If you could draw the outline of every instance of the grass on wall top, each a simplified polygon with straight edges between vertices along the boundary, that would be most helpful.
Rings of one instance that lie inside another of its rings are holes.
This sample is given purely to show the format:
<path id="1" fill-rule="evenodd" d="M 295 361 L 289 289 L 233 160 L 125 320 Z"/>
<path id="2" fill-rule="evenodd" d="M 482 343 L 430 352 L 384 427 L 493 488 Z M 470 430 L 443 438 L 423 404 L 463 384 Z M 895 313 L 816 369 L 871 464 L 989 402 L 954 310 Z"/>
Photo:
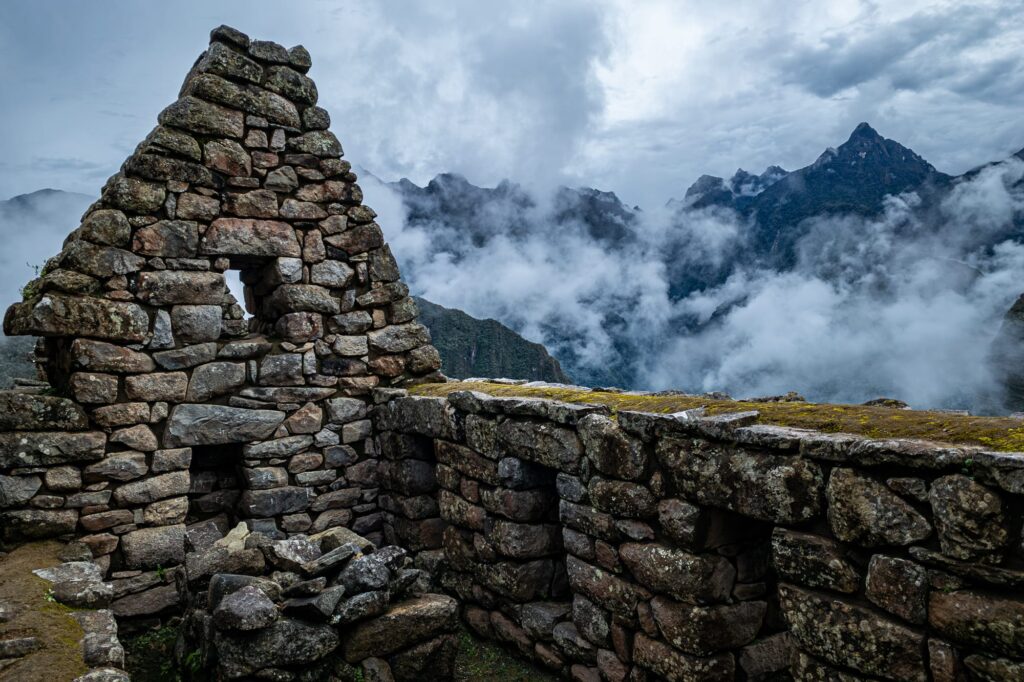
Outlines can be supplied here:
<path id="1" fill-rule="evenodd" d="M 434 384 L 424 384 L 413 387 L 410 392 L 415 395 L 444 396 L 454 391 L 471 390 L 499 396 L 536 397 L 575 403 L 605 404 L 614 412 L 621 410 L 668 414 L 703 407 L 711 414 L 756 410 L 760 413 L 760 423 L 808 429 L 829 433 L 849 433 L 877 439 L 896 438 L 920 439 L 952 444 L 981 446 L 996 451 L 1013 452 L 1024 451 L 1024 420 L 1015 418 L 972 416 L 940 412 L 911 410 L 890 407 L 799 402 L 761 402 L 715 399 L 698 396 L 674 394 L 637 394 L 577 388 L 511 385 L 483 382 L 454 382 Z"/>

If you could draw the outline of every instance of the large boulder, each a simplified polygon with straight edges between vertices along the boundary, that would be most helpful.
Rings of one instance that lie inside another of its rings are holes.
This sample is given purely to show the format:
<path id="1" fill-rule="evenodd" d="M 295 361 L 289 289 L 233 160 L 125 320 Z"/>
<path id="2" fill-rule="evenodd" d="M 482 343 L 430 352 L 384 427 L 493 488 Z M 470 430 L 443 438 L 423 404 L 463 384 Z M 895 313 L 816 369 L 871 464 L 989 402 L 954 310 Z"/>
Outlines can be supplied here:
<path id="1" fill-rule="evenodd" d="M 0 514 L 0 529 L 4 540 L 9 542 L 34 539 L 55 537 L 72 533 L 76 527 L 78 519 L 78 511 L 74 509 L 45 510 L 41 509 L 18 509 Z"/>
<path id="2" fill-rule="evenodd" d="M 647 458 L 641 442 L 625 433 L 607 416 L 594 414 L 583 417 L 578 426 L 578 431 L 583 442 L 587 456 L 599 472 L 619 479 L 636 480 L 642 476 L 646 468 Z"/>
<path id="3" fill-rule="evenodd" d="M 861 577 L 860 571 L 845 555 L 841 546 L 833 540 L 815 535 L 780 528 L 776 528 L 772 535 L 772 562 L 779 575 L 787 580 L 811 587 L 821 587 L 845 593 L 854 593 L 859 589 Z"/>
<path id="4" fill-rule="evenodd" d="M 337 648 L 340 640 L 338 633 L 333 627 L 325 624 L 312 624 L 290 619 L 280 619 L 265 628 L 251 632 L 217 631 L 213 640 L 222 674 L 228 679 L 235 679 L 251 675 L 264 668 L 294 666 L 307 666 L 321 659 Z"/>
<path id="5" fill-rule="evenodd" d="M 902 682 L 925 682 L 928 678 L 924 656 L 924 636 L 901 623 L 879 616 L 874 612 L 861 606 L 790 585 L 779 584 L 780 607 L 793 635 L 805 650 L 833 664 L 851 668 L 860 672 Z"/>
<path id="6" fill-rule="evenodd" d="M 152 569 L 161 566 L 173 566 L 182 563 L 185 559 L 185 525 L 179 525 L 145 528 L 126 533 L 121 540 L 121 545 L 127 566 L 131 569 Z"/>
<path id="7" fill-rule="evenodd" d="M 294 230 L 289 224 L 277 221 L 236 218 L 219 218 L 212 223 L 205 233 L 200 244 L 200 252 L 204 254 L 238 256 L 273 256 L 298 257 L 302 254 Z"/>
<path id="8" fill-rule="evenodd" d="M 684 440 L 666 437 L 659 440 L 656 453 L 679 491 L 692 500 L 706 505 L 728 509 L 750 517 L 778 523 L 799 523 L 813 519 L 821 513 L 824 475 L 818 463 L 798 457 L 773 454 L 762 454 L 698 439 Z"/>
<path id="9" fill-rule="evenodd" d="M 624 543 L 620 549 L 620 557 L 640 583 L 654 591 L 667 593 L 682 601 L 700 604 L 724 601 L 730 595 L 736 574 L 735 568 L 726 558 L 715 555 L 696 555 L 656 543 Z"/>
<path id="10" fill-rule="evenodd" d="M 0 430 L 5 431 L 24 430 L 28 431 L 45 430 L 63 430 L 70 431 L 87 428 L 88 421 L 82 408 L 73 401 L 66 398 L 9 391 L 0 391 Z"/>
<path id="11" fill-rule="evenodd" d="M 254 585 L 248 585 L 225 596 L 214 609 L 212 615 L 214 624 L 221 629 L 230 629 L 248 631 L 263 629 L 269 626 L 278 619 L 279 613 L 275 605 L 260 588 Z"/>
<path id="12" fill-rule="evenodd" d="M 981 561 L 987 563 L 998 563 L 1002 561 L 1004 549 L 1010 540 L 1008 522 L 1001 498 L 998 493 L 961 474 L 953 474 L 936 479 L 930 486 L 929 497 L 940 544 L 943 554 L 962 561 Z"/>
<path id="13" fill-rule="evenodd" d="M 708 658 L 697 657 L 685 654 L 659 640 L 654 640 L 642 633 L 638 633 L 635 640 L 633 655 L 635 662 L 640 666 L 655 673 L 665 679 L 683 682 L 731 682 L 735 677 L 735 661 L 731 654 L 725 653 Z"/>
<path id="14" fill-rule="evenodd" d="M 97 431 L 71 433 L 63 432 L 11 432 L 0 432 L 0 468 L 51 466 L 69 463 L 95 461 L 101 459 L 105 450 L 107 438 L 103 432 Z"/>
<path id="15" fill-rule="evenodd" d="M 1024 658 L 1024 601 L 1003 596 L 997 596 L 971 591 L 957 591 L 949 593 L 932 590 L 928 607 L 928 623 L 941 634 L 958 644 L 973 648 L 977 648 L 1018 658 Z"/>
<path id="16" fill-rule="evenodd" d="M 746 601 L 731 605 L 697 606 L 679 603 L 662 595 L 652 599 L 651 608 L 655 621 L 665 638 L 677 648 L 687 653 L 704 656 L 740 647 L 751 642 L 760 630 L 767 610 L 767 603 L 763 601 Z"/>

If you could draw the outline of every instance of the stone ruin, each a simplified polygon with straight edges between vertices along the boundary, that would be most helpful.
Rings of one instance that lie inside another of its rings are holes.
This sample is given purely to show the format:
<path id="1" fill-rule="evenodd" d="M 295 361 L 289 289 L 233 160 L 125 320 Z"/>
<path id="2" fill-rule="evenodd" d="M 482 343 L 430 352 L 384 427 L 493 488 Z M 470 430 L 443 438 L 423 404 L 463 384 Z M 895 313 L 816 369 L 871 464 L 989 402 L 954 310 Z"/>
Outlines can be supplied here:
<path id="1" fill-rule="evenodd" d="M 182 615 L 179 658 L 228 679 L 317 680 L 419 680 L 451 678 L 457 622 L 557 674 L 580 682 L 764 680 L 941 682 L 1024 679 L 1024 455 L 906 440 L 878 440 L 757 424 L 757 413 L 706 416 L 699 410 L 669 415 L 453 390 L 444 397 L 415 396 L 417 382 L 441 381 L 439 362 L 386 246 L 315 97 L 306 50 L 259 42 L 221 26 L 156 129 L 105 188 L 101 199 L 4 321 L 8 333 L 42 335 L 38 356 L 48 387 L 0 393 L 0 521 L 6 542 L 63 535 L 84 542 L 83 556 L 50 572 L 59 599 L 98 608 L 84 654 L 96 669 L 120 664 L 110 613 L 124 626 Z M 249 321 L 224 286 L 227 269 L 241 270 Z"/>
<path id="2" fill-rule="evenodd" d="M 440 362 L 381 232 L 334 135 L 308 71 L 311 57 L 302 46 L 289 50 L 221 26 L 186 78 L 178 100 L 159 113 L 159 124 L 106 184 L 98 201 L 4 319 L 6 334 L 41 336 L 36 358 L 49 395 L 12 392 L 0 397 L 2 465 L 3 536 L 6 542 L 65 534 L 78 536 L 114 587 L 106 597 L 93 588 L 72 600 L 83 606 L 111 600 L 117 618 L 154 616 L 183 607 L 221 625 L 217 599 L 199 600 L 214 573 L 264 574 L 264 567 L 294 569 L 271 589 L 259 582 L 267 600 L 287 598 L 282 613 L 325 610 L 324 623 L 345 592 L 345 611 L 333 624 L 380 615 L 410 589 L 422 596 L 422 580 L 405 569 L 404 552 L 363 556 L 363 549 L 382 544 L 383 514 L 377 502 L 378 466 L 367 397 L 421 381 L 437 380 Z M 294 618 L 261 623 L 260 635 L 274 639 L 263 665 L 233 663 L 224 637 L 211 640 L 228 677 L 307 662 L 338 645 L 335 629 L 319 626 L 305 632 Z M 439 625 L 426 635 L 452 629 L 455 608 L 450 599 L 417 597 Z M 225 286 L 227 270 L 237 270 L 245 288 L 244 310 Z M 367 655 L 391 653 L 390 642 L 377 642 Z M 304 661 L 287 647 L 309 640 Z M 257 629 L 250 619 L 230 626 L 239 632 Z M 183 566 L 184 589 L 174 583 L 174 566 Z M 255 539 L 284 542 L 263 552 Z M 331 534 L 347 528 L 358 543 Z"/>

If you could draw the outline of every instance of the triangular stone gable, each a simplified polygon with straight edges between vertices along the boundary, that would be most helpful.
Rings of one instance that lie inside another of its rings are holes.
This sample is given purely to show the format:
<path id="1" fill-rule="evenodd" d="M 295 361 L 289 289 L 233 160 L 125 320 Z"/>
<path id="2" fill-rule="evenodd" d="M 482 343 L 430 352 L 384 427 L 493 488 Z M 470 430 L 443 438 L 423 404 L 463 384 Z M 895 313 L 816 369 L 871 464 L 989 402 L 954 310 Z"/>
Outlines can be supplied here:
<path id="1" fill-rule="evenodd" d="M 335 137 L 308 71 L 312 62 L 306 49 L 253 40 L 236 30 L 220 26 L 187 77 L 178 100 L 159 113 L 159 124 L 108 182 L 58 254 L 24 290 L 24 301 L 9 307 L 3 323 L 6 334 L 41 336 L 36 358 L 59 403 L 78 418 L 64 427 L 76 434 L 24 433 L 30 454 L 3 459 L 62 469 L 86 491 L 61 498 L 59 512 L 27 508 L 15 512 L 3 533 L 10 538 L 73 532 L 86 540 L 102 564 L 135 570 L 175 565 L 183 560 L 185 530 L 216 515 L 220 523 L 242 519 L 271 536 L 346 526 L 371 535 L 379 532 L 378 465 L 369 405 L 371 390 L 439 379 L 439 360 L 391 253 Z M 251 319 L 227 289 L 224 272 L 239 270 Z M 34 477 L 45 469 L 17 470 Z"/>
<path id="2" fill-rule="evenodd" d="M 255 332 L 296 344 L 317 341 L 317 379 L 356 393 L 375 386 L 400 385 L 432 375 L 440 364 L 425 329 L 415 323 L 416 310 L 371 209 L 362 204 L 362 194 L 336 136 L 329 131 L 329 114 L 317 105 L 317 87 L 306 74 L 312 62 L 301 45 L 289 50 L 273 43 L 252 40 L 235 30 L 224 26 L 212 31 L 210 47 L 197 61 L 185 81 L 178 100 L 159 113 L 159 124 L 108 182 L 58 256 L 48 261 L 41 276 L 25 287 L 25 301 L 9 307 L 4 324 L 7 335 L 100 339 L 139 350 L 162 351 L 191 344 L 241 338 Z M 226 288 L 223 272 L 241 269 L 251 323 Z M 49 378 L 61 389 L 58 372 Z"/>

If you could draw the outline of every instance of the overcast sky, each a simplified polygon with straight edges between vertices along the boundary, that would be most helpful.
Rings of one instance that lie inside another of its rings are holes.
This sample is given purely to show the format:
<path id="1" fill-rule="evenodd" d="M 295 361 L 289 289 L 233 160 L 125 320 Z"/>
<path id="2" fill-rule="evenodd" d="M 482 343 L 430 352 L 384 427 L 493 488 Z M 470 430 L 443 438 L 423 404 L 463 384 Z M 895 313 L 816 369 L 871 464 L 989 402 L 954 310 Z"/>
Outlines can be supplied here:
<path id="1" fill-rule="evenodd" d="M 840 145 L 859 121 L 867 120 L 884 135 L 908 145 L 942 170 L 955 173 L 1024 148 L 1024 2 L 1007 0 L 972 3 L 907 0 L 752 1 L 604 0 L 505 3 L 478 0 L 431 2 L 313 0 L 280 2 L 209 0 L 163 2 L 46 0 L 5 0 L 0 6 L 0 122 L 4 151 L 0 158 L 0 199 L 47 186 L 93 194 L 154 125 L 158 112 L 175 98 L 183 77 L 207 43 L 209 29 L 226 22 L 258 38 L 305 45 L 313 55 L 313 76 L 350 161 L 389 181 L 407 176 L 421 185 L 438 172 L 460 172 L 477 184 L 493 185 L 505 177 L 542 188 L 556 182 L 615 191 L 627 202 L 650 206 L 680 195 L 702 173 L 728 175 L 740 166 L 756 172 L 773 163 L 790 169 L 810 163 L 827 146 Z"/>

